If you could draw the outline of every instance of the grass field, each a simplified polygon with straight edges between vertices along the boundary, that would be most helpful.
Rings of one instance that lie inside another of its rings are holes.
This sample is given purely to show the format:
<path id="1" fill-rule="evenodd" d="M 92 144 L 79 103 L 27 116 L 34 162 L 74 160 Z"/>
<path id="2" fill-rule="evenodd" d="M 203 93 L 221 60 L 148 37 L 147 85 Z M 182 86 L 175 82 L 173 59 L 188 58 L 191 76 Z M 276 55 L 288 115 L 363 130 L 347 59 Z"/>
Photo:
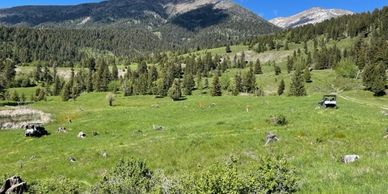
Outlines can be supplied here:
<path id="1" fill-rule="evenodd" d="M 280 155 L 289 159 L 290 163 L 297 167 L 303 183 L 302 192 L 347 193 L 383 193 L 388 190 L 388 185 L 383 181 L 388 175 L 388 153 L 386 149 L 387 140 L 382 138 L 388 123 L 388 117 L 381 114 L 381 107 L 339 98 L 339 110 L 324 110 L 317 107 L 317 101 L 322 97 L 318 93 L 303 98 L 270 96 L 266 97 L 233 96 L 213 97 L 197 95 L 188 97 L 185 101 L 173 102 L 168 98 L 158 99 L 148 96 L 127 97 L 117 96 L 114 107 L 108 107 L 105 93 L 84 94 L 74 102 L 63 102 L 57 97 L 49 97 L 47 102 L 36 103 L 30 106 L 53 114 L 53 122 L 46 127 L 52 135 L 38 139 L 24 138 L 22 130 L 0 131 L 0 152 L 5 154 L 0 159 L 0 172 L 12 175 L 19 174 L 27 180 L 64 176 L 82 181 L 86 186 L 96 183 L 114 164 L 119 158 L 132 156 L 146 159 L 151 167 L 163 170 L 167 174 L 177 174 L 192 171 L 217 161 L 224 162 L 231 154 L 240 158 L 240 168 L 247 168 L 260 157 L 268 155 Z M 286 127 L 275 127 L 265 121 L 273 114 L 284 114 L 290 122 Z M 339 162 L 339 158 L 345 154 L 360 154 L 361 160 L 349 166 Z M 271 131 L 279 135 L 281 140 L 269 146 L 264 146 L 264 134 Z M 354 98 L 360 96 L 360 101 L 368 101 L 374 97 L 362 91 L 345 93 Z M 64 134 L 56 134 L 56 128 L 66 126 L 70 131 Z M 152 129 L 152 124 L 166 126 L 164 131 L 156 131 Z M 83 140 L 76 138 L 81 130 L 89 136 Z M 388 101 L 385 97 L 372 102 L 384 105 Z M 72 164 L 67 159 L 72 155 L 78 161 Z M 105 150 L 109 156 L 105 159 L 99 154 Z M 155 104 L 160 104 L 160 109 L 151 108 Z M 99 132 L 98 136 L 91 136 L 93 131 Z M 68 119 L 72 119 L 72 123 L 68 123 Z"/>

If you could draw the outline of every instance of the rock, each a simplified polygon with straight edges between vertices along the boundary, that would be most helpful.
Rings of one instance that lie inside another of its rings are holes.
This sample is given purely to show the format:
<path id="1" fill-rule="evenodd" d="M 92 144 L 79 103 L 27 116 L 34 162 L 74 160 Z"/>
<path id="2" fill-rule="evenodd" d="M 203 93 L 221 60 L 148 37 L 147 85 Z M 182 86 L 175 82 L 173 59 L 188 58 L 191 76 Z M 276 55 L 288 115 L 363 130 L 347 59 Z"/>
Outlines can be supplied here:
<path id="1" fill-rule="evenodd" d="M 271 131 L 270 133 L 268 133 L 266 137 L 266 141 L 265 145 L 266 145 L 273 142 L 280 140 L 279 139 L 275 133 L 274 135 Z"/>
<path id="2" fill-rule="evenodd" d="M 67 131 L 68 130 L 64 127 L 59 127 L 57 130 L 58 133 L 66 133 Z"/>
<path id="3" fill-rule="evenodd" d="M 79 135 L 78 133 L 77 137 L 82 139 L 86 138 L 86 134 L 85 133 L 81 131 L 80 133 L 79 131 Z"/>
<path id="4" fill-rule="evenodd" d="M 345 155 L 343 158 L 343 162 L 346 164 L 352 163 L 358 160 L 359 160 L 360 156 L 359 158 L 359 155 Z"/>
<path id="5" fill-rule="evenodd" d="M 70 156 L 68 160 L 73 163 L 77 161 L 76 160 L 74 157 Z"/>
<path id="6" fill-rule="evenodd" d="M 15 193 L 20 194 L 24 193 L 27 189 L 27 184 L 18 176 L 13 176 L 5 181 L 3 185 L 0 189 L 0 194 L 4 194 Z"/>
<path id="7" fill-rule="evenodd" d="M 165 129 L 165 127 L 156 125 L 153 125 L 153 130 L 158 130 L 159 131 Z"/>

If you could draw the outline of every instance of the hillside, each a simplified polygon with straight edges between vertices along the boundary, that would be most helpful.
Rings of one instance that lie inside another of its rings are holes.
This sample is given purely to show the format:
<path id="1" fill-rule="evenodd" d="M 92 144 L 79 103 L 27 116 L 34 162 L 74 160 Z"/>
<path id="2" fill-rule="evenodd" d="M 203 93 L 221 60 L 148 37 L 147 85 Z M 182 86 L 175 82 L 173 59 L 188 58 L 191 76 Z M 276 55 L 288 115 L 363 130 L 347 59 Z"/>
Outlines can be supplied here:
<path id="1" fill-rule="evenodd" d="M 349 15 L 354 13 L 353 12 L 345 10 L 337 9 L 324 9 L 319 7 L 315 7 L 310 9 L 309 9 L 289 17 L 283 17 L 275 18 L 268 21 L 272 23 L 274 23 L 273 24 L 282 28 L 293 28 L 303 26 L 309 24 L 314 24 L 322 22 L 326 20 L 327 20 L 345 15 Z"/>
<path id="2" fill-rule="evenodd" d="M 98 3 L 93 3 L 70 6 L 24 6 L 0 10 L 0 24 L 7 26 L 32 27 L 41 29 L 46 28 L 89 29 L 122 29 L 118 32 L 132 34 L 134 30 L 138 31 L 137 38 L 145 40 L 150 39 L 157 42 L 156 45 L 160 44 L 164 45 L 163 48 L 188 47 L 190 48 L 219 46 L 227 44 L 231 42 L 238 42 L 257 35 L 271 33 L 279 30 L 278 28 L 251 12 L 235 4 L 229 0 L 158 0 L 154 1 L 146 0 L 111 0 Z M 140 50 L 142 53 L 141 45 L 133 45 L 134 49 Z M 128 41 L 135 40 L 132 38 Z"/>

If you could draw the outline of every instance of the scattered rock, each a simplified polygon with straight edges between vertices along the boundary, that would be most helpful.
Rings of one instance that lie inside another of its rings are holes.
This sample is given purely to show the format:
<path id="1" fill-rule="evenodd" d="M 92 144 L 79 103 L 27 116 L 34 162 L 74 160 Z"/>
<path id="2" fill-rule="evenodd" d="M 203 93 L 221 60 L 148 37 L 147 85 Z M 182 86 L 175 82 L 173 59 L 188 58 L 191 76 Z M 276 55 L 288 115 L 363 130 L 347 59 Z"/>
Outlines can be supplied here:
<path id="1" fill-rule="evenodd" d="M 85 133 L 81 131 L 80 133 L 79 131 L 79 135 L 78 133 L 77 137 L 82 139 L 86 138 L 86 134 Z"/>
<path id="2" fill-rule="evenodd" d="M 160 108 L 160 105 L 159 104 L 158 104 L 151 105 L 151 108 L 156 108 L 154 109 Z"/>
<path id="3" fill-rule="evenodd" d="M 72 163 L 76 162 L 76 159 L 73 157 L 71 156 L 67 159 Z"/>
<path id="4" fill-rule="evenodd" d="M 359 155 L 345 155 L 343 158 L 343 162 L 346 164 L 352 163 L 358 160 L 359 160 L 360 156 L 359 158 Z"/>
<path id="5" fill-rule="evenodd" d="M 106 151 L 103 151 L 101 154 L 102 157 L 106 158 L 108 155 Z"/>
<path id="6" fill-rule="evenodd" d="M 68 130 L 64 127 L 59 127 L 57 130 L 58 133 L 66 133 L 67 131 Z"/>
<path id="7" fill-rule="evenodd" d="M 153 125 L 153 130 L 155 130 L 159 131 L 165 129 L 165 127 L 156 125 Z"/>
<path id="8" fill-rule="evenodd" d="M 279 139 L 275 133 L 274 135 L 271 131 L 270 133 L 268 133 L 266 137 L 266 141 L 265 145 L 269 144 L 270 143 L 278 141 Z"/>
<path id="9" fill-rule="evenodd" d="M 13 176 L 5 181 L 3 185 L 0 189 L 0 194 L 5 194 L 14 193 L 21 194 L 27 191 L 27 186 L 26 182 L 25 182 L 18 176 Z"/>

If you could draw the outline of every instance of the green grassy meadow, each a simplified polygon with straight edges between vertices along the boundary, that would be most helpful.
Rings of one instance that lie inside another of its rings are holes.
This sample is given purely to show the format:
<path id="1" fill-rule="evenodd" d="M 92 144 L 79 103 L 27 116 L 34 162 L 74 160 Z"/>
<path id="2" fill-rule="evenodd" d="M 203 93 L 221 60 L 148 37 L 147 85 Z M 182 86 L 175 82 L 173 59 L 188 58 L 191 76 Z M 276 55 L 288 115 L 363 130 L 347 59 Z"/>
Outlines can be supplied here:
<path id="1" fill-rule="evenodd" d="M 269 155 L 279 155 L 287 158 L 297 168 L 302 181 L 302 192 L 311 193 L 384 193 L 388 188 L 384 181 L 388 174 L 386 139 L 382 138 L 388 123 L 388 117 L 383 115 L 380 107 L 346 100 L 338 98 L 339 109 L 322 110 L 316 106 L 321 95 L 317 93 L 304 97 L 269 96 L 265 97 L 239 96 L 212 97 L 205 95 L 189 96 L 185 101 L 173 102 L 169 98 L 159 99 L 147 96 L 124 97 L 118 94 L 112 108 L 108 106 L 105 93 L 82 94 L 75 102 L 63 102 L 57 97 L 49 97 L 48 101 L 35 103 L 31 107 L 51 113 L 54 121 L 46 126 L 51 135 L 38 139 L 25 138 L 22 130 L 0 131 L 0 152 L 5 154 L 0 160 L 0 172 L 11 174 L 19 174 L 27 180 L 64 176 L 82 181 L 87 186 L 96 183 L 121 157 L 134 157 L 145 159 L 152 168 L 161 170 L 168 174 L 190 173 L 204 166 L 217 162 L 224 162 L 232 155 L 238 157 L 241 168 L 247 168 L 261 157 Z M 284 114 L 290 123 L 283 127 L 274 126 L 265 121 L 273 114 Z M 348 165 L 341 163 L 339 158 L 346 154 L 358 154 L 362 157 L 358 162 Z M 270 131 L 279 135 L 281 141 L 264 147 L 264 136 Z M 361 100 L 372 97 L 360 90 L 357 94 L 351 93 L 346 95 L 355 97 L 364 94 Z M 62 125 L 69 129 L 68 133 L 57 134 L 56 129 Z M 167 127 L 162 131 L 156 131 L 151 128 L 153 124 Z M 82 140 L 76 136 L 81 130 L 89 136 Z M 67 160 L 72 155 L 78 161 L 72 164 Z M 384 105 L 388 100 L 385 96 L 378 104 Z M 106 159 L 100 155 L 104 150 L 109 154 Z M 158 104 L 161 108 L 152 108 L 153 104 Z M 91 136 L 94 131 L 98 132 L 99 136 Z"/>

